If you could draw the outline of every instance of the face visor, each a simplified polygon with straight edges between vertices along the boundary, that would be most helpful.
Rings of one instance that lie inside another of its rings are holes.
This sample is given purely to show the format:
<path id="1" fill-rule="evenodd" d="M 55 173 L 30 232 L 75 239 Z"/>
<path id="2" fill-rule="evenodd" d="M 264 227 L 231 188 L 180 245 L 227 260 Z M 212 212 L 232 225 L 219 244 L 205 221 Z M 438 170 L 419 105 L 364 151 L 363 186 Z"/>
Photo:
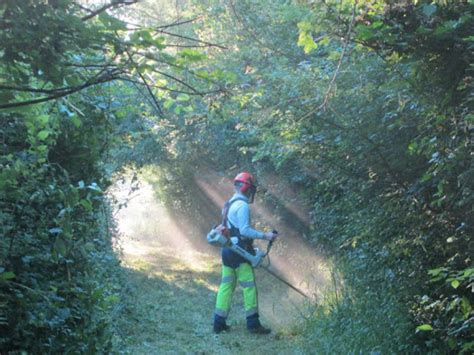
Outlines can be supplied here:
<path id="1" fill-rule="evenodd" d="M 249 184 L 247 189 L 249 196 L 249 203 L 253 203 L 254 202 L 254 198 L 257 191 L 257 187 Z"/>
<path id="2" fill-rule="evenodd" d="M 254 198 L 257 191 L 257 187 L 254 185 L 248 182 L 244 181 L 237 181 L 235 185 L 241 193 L 245 195 L 249 200 L 249 204 L 254 202 Z"/>

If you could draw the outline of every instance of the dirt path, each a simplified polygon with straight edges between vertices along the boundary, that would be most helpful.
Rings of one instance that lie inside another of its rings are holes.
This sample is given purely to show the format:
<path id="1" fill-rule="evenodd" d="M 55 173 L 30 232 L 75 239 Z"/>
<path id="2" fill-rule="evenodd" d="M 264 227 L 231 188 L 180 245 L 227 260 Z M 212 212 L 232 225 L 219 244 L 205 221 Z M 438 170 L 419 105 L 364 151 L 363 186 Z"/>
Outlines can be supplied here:
<path id="1" fill-rule="evenodd" d="M 161 354 L 166 353 L 233 354 L 237 353 L 248 354 L 270 353 L 287 354 L 304 353 L 301 346 L 303 340 L 294 334 L 306 311 L 307 301 L 302 297 L 279 282 L 263 270 L 257 270 L 256 275 L 259 293 L 260 312 L 262 323 L 274 329 L 270 336 L 255 336 L 246 331 L 241 290 L 237 287 L 233 300 L 233 305 L 229 321 L 232 328 L 231 332 L 215 335 L 212 331 L 212 314 L 220 278 L 220 259 L 217 250 L 206 244 L 199 224 L 189 220 L 189 216 L 178 215 L 166 209 L 156 196 L 152 185 L 143 181 L 133 199 L 116 216 L 121 236 L 120 243 L 123 261 L 131 294 L 135 297 L 133 311 L 128 316 L 135 324 L 133 329 L 126 329 L 127 345 L 123 352 L 134 354 Z M 301 241 L 282 238 L 274 248 L 272 260 L 273 269 L 309 293 L 319 288 L 325 278 L 320 257 L 311 254 L 303 244 L 304 253 L 296 249 Z M 216 185 L 216 176 L 209 174 L 206 178 L 202 178 L 195 184 L 205 196 L 217 206 L 225 200 L 227 181 L 220 181 Z M 260 206 L 256 212 L 259 223 L 265 223 L 267 218 L 280 219 L 278 228 L 288 233 L 291 229 L 282 218 L 274 215 Z M 213 218 L 213 213 L 198 208 L 198 217 L 202 225 L 208 228 L 213 223 L 206 219 Z M 292 261 L 288 257 L 297 253 L 303 257 Z"/>

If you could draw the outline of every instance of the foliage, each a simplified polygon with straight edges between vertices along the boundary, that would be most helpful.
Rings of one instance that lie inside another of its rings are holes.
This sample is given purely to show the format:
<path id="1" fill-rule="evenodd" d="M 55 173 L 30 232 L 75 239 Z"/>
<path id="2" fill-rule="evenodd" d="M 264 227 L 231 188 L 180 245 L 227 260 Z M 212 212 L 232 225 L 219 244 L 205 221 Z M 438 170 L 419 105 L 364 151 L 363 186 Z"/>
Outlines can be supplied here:
<path id="1" fill-rule="evenodd" d="M 189 145 L 184 155 L 177 151 L 176 162 L 184 156 L 196 163 L 210 152 L 213 163 L 223 168 L 234 165 L 259 169 L 272 169 L 303 190 L 314 203 L 312 240 L 323 245 L 333 255 L 344 279 L 344 301 L 328 313 L 318 313 L 317 317 L 332 318 L 334 328 L 347 329 L 343 339 L 368 339 L 353 348 L 339 348 L 338 351 L 469 352 L 472 346 L 472 308 L 470 296 L 472 259 L 468 246 L 473 233 L 472 174 L 472 38 L 473 6 L 468 2 L 406 1 L 402 2 L 364 1 L 355 6 L 352 1 L 298 2 L 230 2 L 206 1 L 208 29 L 201 34 L 206 41 L 220 40 L 233 50 L 210 57 L 207 66 L 232 72 L 231 94 L 209 102 L 208 116 L 193 115 L 192 130 L 185 130 L 181 141 L 188 142 L 196 131 L 200 132 L 199 146 Z M 386 338 L 379 328 L 381 319 L 394 319 L 397 340 Z M 430 270 L 442 270 L 433 284 Z M 317 326 L 310 326 L 307 333 L 317 332 Z M 358 322 L 364 322 L 364 332 L 357 327 Z"/>
<path id="2" fill-rule="evenodd" d="M 339 285 L 331 291 L 326 292 L 320 302 L 320 306 L 314 308 L 313 313 L 307 322 L 306 327 L 311 330 L 305 332 L 306 337 L 304 345 L 305 349 L 318 349 L 317 351 L 324 354 L 337 353 L 415 353 L 421 350 L 413 346 L 414 334 L 410 334 L 405 331 L 410 325 L 410 319 L 398 302 L 396 296 L 369 285 L 364 292 L 360 293 L 360 288 L 352 288 L 351 286 L 338 284 L 339 275 L 334 274 L 334 282 Z M 381 283 L 381 280 L 372 280 L 372 283 Z M 344 265 L 339 265 L 340 269 L 345 270 Z M 385 275 L 372 275 L 379 278 Z M 353 266 L 348 266 L 348 272 Z M 405 340 L 400 342 L 400 338 Z"/>
<path id="3" fill-rule="evenodd" d="M 72 0 L 8 2 L 0 4 L 1 28 L 0 34 L 1 160 L 0 191 L 2 198 L 0 280 L 1 289 L 0 320 L 2 349 L 51 352 L 110 351 L 110 312 L 116 300 L 112 277 L 103 266 L 110 254 L 108 238 L 104 232 L 103 191 L 108 185 L 107 174 L 118 170 L 127 162 L 139 167 L 151 163 L 160 165 L 160 181 L 170 181 L 170 188 L 161 188 L 172 207 L 177 186 L 192 180 L 193 167 L 210 163 L 223 169 L 234 166 L 274 171 L 299 189 L 313 205 L 311 241 L 322 245 L 333 256 L 342 280 L 305 328 L 309 348 L 329 352 L 375 352 L 472 353 L 472 264 L 471 247 L 474 197 L 472 63 L 474 18 L 472 1 L 281 1 L 184 1 L 180 22 L 163 25 L 141 11 L 148 6 L 163 19 L 158 7 L 170 4 L 137 5 L 137 13 L 124 7 L 122 18 L 118 8 L 136 1 L 117 1 L 90 10 Z"/>
<path id="4" fill-rule="evenodd" d="M 167 48 L 174 44 L 167 42 L 171 35 L 159 34 L 166 26 L 160 29 L 137 26 L 131 29 L 119 16 L 113 16 L 114 9 L 137 2 L 120 0 L 90 9 L 73 0 L 50 1 L 29 0 L 25 1 L 3 1 L 0 5 L 1 30 L 0 35 L 0 126 L 1 147 L 0 168 L 1 224 L 0 255 L 0 352 L 19 351 L 47 353 L 104 353 L 112 351 L 113 315 L 119 299 L 119 263 L 111 245 L 108 205 L 104 192 L 108 186 L 111 174 L 135 156 L 129 155 L 147 134 L 156 138 L 151 130 L 164 102 L 172 102 L 176 111 L 189 109 L 189 105 L 184 105 L 192 95 L 202 95 L 199 91 L 178 77 L 188 68 L 203 59 L 203 55 L 192 47 L 179 51 Z M 120 161 L 108 161 L 112 148 L 119 147 L 113 157 L 120 157 Z"/>
<path id="5" fill-rule="evenodd" d="M 1 284 L 2 298 L 6 303 L 0 346 L 2 350 L 34 350 L 48 353 L 82 351 L 87 352 L 108 351 L 110 347 L 109 313 L 116 300 L 112 273 L 115 257 L 110 247 L 110 240 L 103 227 L 108 217 L 103 210 L 103 188 L 108 183 L 101 179 L 97 171 L 99 151 L 106 128 L 103 116 L 85 107 L 81 110 L 89 118 L 81 120 L 80 128 L 75 126 L 66 114 L 60 115 L 58 106 L 31 109 L 23 113 L 10 113 L 2 114 L 4 142 L 1 164 L 2 223 Z M 84 152 L 83 144 L 88 144 L 88 149 Z"/>

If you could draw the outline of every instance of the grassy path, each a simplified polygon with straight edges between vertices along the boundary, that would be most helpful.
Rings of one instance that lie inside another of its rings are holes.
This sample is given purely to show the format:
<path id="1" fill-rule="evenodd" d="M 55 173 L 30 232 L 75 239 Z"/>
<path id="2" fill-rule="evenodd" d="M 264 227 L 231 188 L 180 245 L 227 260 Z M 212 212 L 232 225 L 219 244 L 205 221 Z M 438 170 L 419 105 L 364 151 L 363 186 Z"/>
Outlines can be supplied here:
<path id="1" fill-rule="evenodd" d="M 212 314 L 220 278 L 220 259 L 216 250 L 204 244 L 196 245 L 196 231 L 183 232 L 182 221 L 169 214 L 155 196 L 151 185 L 143 183 L 137 195 L 126 207 L 118 212 L 117 217 L 121 233 L 120 244 L 130 306 L 118 326 L 123 338 L 122 353 L 142 354 L 185 353 L 208 354 L 258 354 L 265 353 L 292 354 L 305 353 L 300 345 L 302 341 L 295 330 L 302 319 L 306 301 L 262 270 L 257 270 L 256 274 L 259 293 L 260 312 L 262 323 L 273 328 L 273 333 L 267 337 L 250 334 L 246 331 L 241 290 L 237 287 L 229 320 L 231 332 L 217 335 L 212 332 Z"/>

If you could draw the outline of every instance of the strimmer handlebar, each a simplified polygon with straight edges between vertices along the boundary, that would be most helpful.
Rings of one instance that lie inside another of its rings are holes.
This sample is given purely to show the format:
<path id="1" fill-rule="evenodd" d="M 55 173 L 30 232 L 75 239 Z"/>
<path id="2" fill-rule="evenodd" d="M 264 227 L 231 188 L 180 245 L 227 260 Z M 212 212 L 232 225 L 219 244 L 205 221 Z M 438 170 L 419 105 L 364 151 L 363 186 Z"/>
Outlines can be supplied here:
<path id="1" fill-rule="evenodd" d="M 266 252 L 261 251 L 259 248 L 254 248 L 255 255 L 249 252 L 233 242 L 232 238 L 225 237 L 217 228 L 213 228 L 207 236 L 207 241 L 211 244 L 217 246 L 225 247 L 229 248 L 237 254 L 249 261 L 249 262 L 254 268 L 259 266 L 263 262 L 264 257 L 268 255 L 271 249 L 274 240 L 269 241 Z M 275 229 L 272 233 L 279 234 Z"/>
<path id="2" fill-rule="evenodd" d="M 228 247 L 236 253 L 244 258 L 249 261 L 252 266 L 252 267 L 257 268 L 256 267 L 260 266 L 263 260 L 269 253 L 273 244 L 274 240 L 274 239 L 270 241 L 269 241 L 266 252 L 261 251 L 259 248 L 254 248 L 255 254 L 256 255 L 254 255 L 250 253 L 246 250 L 242 248 L 238 245 L 233 243 Z M 273 230 L 274 235 L 279 233 L 275 230 Z"/>

